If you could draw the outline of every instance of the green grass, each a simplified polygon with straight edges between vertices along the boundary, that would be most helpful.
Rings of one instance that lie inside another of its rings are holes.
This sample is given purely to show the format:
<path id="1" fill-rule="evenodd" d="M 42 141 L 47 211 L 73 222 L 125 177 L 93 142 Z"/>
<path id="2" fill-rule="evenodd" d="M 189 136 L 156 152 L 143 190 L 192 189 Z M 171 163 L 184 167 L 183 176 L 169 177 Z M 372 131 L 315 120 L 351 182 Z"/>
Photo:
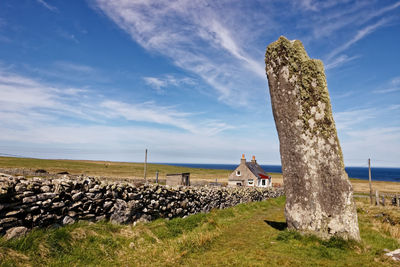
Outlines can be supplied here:
<path id="1" fill-rule="evenodd" d="M 171 266 L 396 266 L 395 263 L 383 256 L 385 249 L 393 250 L 399 247 L 399 241 L 392 236 L 385 224 L 374 216 L 382 211 L 395 218 L 400 218 L 400 211 L 386 207 L 369 207 L 365 201 L 359 204 L 359 220 L 362 239 L 361 243 L 334 238 L 326 241 L 310 235 L 303 235 L 285 229 L 284 216 L 284 197 L 266 201 L 239 205 L 230 209 L 214 210 L 207 214 L 198 214 L 184 218 L 169 220 L 159 219 L 150 223 L 134 225 L 116 225 L 106 222 L 93 223 L 81 222 L 61 228 L 40 229 L 31 231 L 26 237 L 7 241 L 0 239 L 0 266 Z"/>

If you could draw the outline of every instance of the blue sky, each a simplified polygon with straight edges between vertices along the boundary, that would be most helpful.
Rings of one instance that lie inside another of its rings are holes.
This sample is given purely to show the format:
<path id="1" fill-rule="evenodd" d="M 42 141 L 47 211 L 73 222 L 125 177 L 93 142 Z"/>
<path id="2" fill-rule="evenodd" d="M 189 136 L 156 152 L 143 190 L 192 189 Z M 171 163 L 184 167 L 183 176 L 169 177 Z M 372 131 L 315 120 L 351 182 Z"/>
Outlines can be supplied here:
<path id="1" fill-rule="evenodd" d="M 147 0 L 100 0 L 78 1 L 44 0 L 17 1 L 2 0 L 0 6 L 0 153 L 47 158 L 92 159 L 127 161 L 142 161 L 145 147 L 149 149 L 149 161 L 154 162 L 212 163 L 237 163 L 243 152 L 249 157 L 254 154 L 262 164 L 280 164 L 279 145 L 270 103 L 267 80 L 264 69 L 264 55 L 266 46 L 281 35 L 302 41 L 310 57 L 321 59 L 324 63 L 338 132 L 347 166 L 365 166 L 369 156 L 374 166 L 400 166 L 400 1 L 316 1 L 310 0 L 288 1 L 208 1 L 186 0 L 157 1 Z"/>

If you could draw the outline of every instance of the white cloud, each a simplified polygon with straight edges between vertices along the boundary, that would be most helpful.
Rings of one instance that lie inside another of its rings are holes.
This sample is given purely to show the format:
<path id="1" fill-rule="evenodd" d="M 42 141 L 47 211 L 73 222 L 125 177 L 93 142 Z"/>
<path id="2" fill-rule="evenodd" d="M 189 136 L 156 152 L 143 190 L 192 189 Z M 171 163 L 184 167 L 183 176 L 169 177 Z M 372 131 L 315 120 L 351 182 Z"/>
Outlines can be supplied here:
<path id="1" fill-rule="evenodd" d="M 389 110 L 395 110 L 400 109 L 400 104 L 396 104 L 398 105 L 393 105 L 389 106 Z"/>
<path id="2" fill-rule="evenodd" d="M 170 126 L 193 133 L 204 135 L 214 135 L 220 132 L 229 129 L 233 127 L 223 122 L 215 121 L 205 121 L 195 117 L 194 114 L 178 111 L 174 107 L 166 106 L 162 106 L 154 102 L 134 103 L 128 103 L 110 99 L 106 100 L 90 91 L 85 89 L 65 87 L 58 87 L 45 84 L 23 76 L 2 71 L 0 74 L 0 112 L 3 116 L 0 119 L 3 125 L 22 127 L 21 122 L 25 122 L 30 120 L 22 118 L 31 118 L 46 124 L 46 120 L 54 123 L 58 117 L 70 117 L 76 120 L 87 120 L 93 123 L 98 123 L 107 120 L 123 119 L 122 122 L 127 122 L 131 121 L 152 123 L 163 125 Z"/>
<path id="3" fill-rule="evenodd" d="M 65 39 L 73 42 L 77 44 L 79 44 L 80 43 L 76 36 L 75 35 L 75 34 L 70 33 L 62 29 L 59 29 L 56 31 L 59 36 Z"/>
<path id="4" fill-rule="evenodd" d="M 389 19 L 384 18 L 373 24 L 365 27 L 359 30 L 351 39 L 335 49 L 327 56 L 328 60 L 332 59 L 333 58 L 340 53 L 346 50 L 354 44 L 356 43 L 367 36 L 375 31 L 379 28 L 387 24 L 389 20 Z"/>
<path id="5" fill-rule="evenodd" d="M 383 94 L 389 93 L 396 92 L 400 91 L 400 75 L 399 77 L 395 77 L 386 84 L 388 85 L 382 86 L 385 88 L 376 90 L 373 91 L 374 93 Z"/>
<path id="6" fill-rule="evenodd" d="M 370 109 L 372 108 L 368 109 L 357 109 L 348 111 L 338 112 L 333 113 L 336 124 L 337 129 L 340 130 L 346 130 L 353 129 L 354 126 L 359 126 L 359 124 L 368 120 L 373 119 L 377 116 L 377 112 L 376 109 Z"/>
<path id="7" fill-rule="evenodd" d="M 59 10 L 56 7 L 49 4 L 43 0 L 36 0 L 37 2 L 43 6 L 51 11 L 56 12 Z"/>
<path id="8" fill-rule="evenodd" d="M 347 165 L 358 166 L 365 166 L 368 158 L 372 159 L 373 166 L 388 166 L 399 167 L 400 163 L 399 158 L 400 160 L 400 127 L 372 127 L 368 129 L 358 130 L 353 130 L 346 133 L 351 138 L 342 139 L 341 141 L 344 157 Z"/>
<path id="9" fill-rule="evenodd" d="M 341 55 L 335 58 L 334 58 L 326 64 L 325 68 L 326 70 L 333 69 L 353 60 L 358 58 L 358 56 L 348 57 L 350 56 L 345 55 Z"/>
<path id="10" fill-rule="evenodd" d="M 167 81 L 163 80 L 159 78 L 153 77 L 145 77 L 142 79 L 144 79 L 146 83 L 154 88 L 159 92 L 162 92 L 161 88 L 162 88 L 168 85 Z"/>
<path id="11" fill-rule="evenodd" d="M 193 85 L 195 84 L 193 80 L 193 79 L 187 77 L 183 78 L 177 78 L 172 75 L 166 75 L 162 77 L 145 77 L 143 78 L 146 83 L 147 84 L 156 90 L 158 94 L 163 94 L 164 92 L 163 88 L 173 86 Z"/>
<path id="12" fill-rule="evenodd" d="M 232 137 L 226 136 L 194 134 L 181 131 L 177 132 L 169 129 L 157 129 L 140 126 L 125 126 L 83 125 L 70 124 L 57 126 L 39 125 L 29 127 L 19 131 L 7 128 L 0 132 L 0 148 L 2 153 L 15 154 L 25 156 L 59 158 L 80 159 L 96 159 L 130 161 L 142 161 L 144 148 L 149 148 L 149 162 L 157 162 L 208 163 L 212 162 L 219 163 L 231 163 L 238 162 L 242 153 L 249 155 L 254 154 L 259 161 L 278 164 L 279 160 L 278 145 L 274 138 L 262 139 L 256 143 L 251 139 L 244 137 Z M 19 147 L 21 140 L 29 143 Z M 2 144 L 5 143 L 14 143 L 12 147 Z M 264 148 L 269 147 L 267 152 Z"/>
<path id="13" fill-rule="evenodd" d="M 243 48 L 252 49 L 245 46 L 245 39 L 251 39 L 252 31 L 242 31 L 241 34 L 247 34 L 249 38 L 240 38 L 237 25 L 232 25 L 232 21 L 229 17 L 223 18 L 218 12 L 224 10 L 226 14 L 230 12 L 238 18 L 244 16 L 241 11 L 232 6 L 231 2 L 226 2 L 219 4 L 185 0 L 165 1 L 141 1 L 129 2 L 121 0 L 108 1 L 98 0 L 94 5 L 100 10 L 144 48 L 155 53 L 159 53 L 172 59 L 177 66 L 196 74 L 216 90 L 219 100 L 231 105 L 246 105 L 252 96 L 251 91 L 259 88 L 252 88 L 255 79 L 261 84 L 266 82 L 262 56 L 259 60 L 254 60 Z M 241 27 L 246 29 L 246 25 L 237 20 Z M 158 86 L 162 87 L 161 82 L 153 80 Z"/>
<path id="14" fill-rule="evenodd" d="M 95 72 L 95 69 L 93 67 L 81 64 L 74 63 L 70 62 L 62 61 L 57 61 L 59 62 L 55 62 L 55 66 L 63 70 L 70 71 L 85 73 L 91 73 Z"/>

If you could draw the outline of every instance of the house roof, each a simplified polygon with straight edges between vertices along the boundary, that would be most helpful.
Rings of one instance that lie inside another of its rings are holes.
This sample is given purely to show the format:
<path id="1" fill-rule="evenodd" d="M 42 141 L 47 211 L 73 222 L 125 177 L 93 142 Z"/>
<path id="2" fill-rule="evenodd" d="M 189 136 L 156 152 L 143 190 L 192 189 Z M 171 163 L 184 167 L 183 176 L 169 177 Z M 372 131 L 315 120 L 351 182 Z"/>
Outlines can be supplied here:
<path id="1" fill-rule="evenodd" d="M 255 176 L 257 176 L 258 179 L 265 179 L 268 175 L 261 167 L 258 163 L 254 162 L 246 162 L 246 165 Z"/>

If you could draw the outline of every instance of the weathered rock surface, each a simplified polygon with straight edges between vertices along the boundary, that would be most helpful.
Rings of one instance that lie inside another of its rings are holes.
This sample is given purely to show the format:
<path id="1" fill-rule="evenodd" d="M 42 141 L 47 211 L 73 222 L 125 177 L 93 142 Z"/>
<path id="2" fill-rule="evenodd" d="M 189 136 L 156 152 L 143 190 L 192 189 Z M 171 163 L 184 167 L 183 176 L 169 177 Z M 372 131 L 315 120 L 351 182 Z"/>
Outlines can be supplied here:
<path id="1" fill-rule="evenodd" d="M 73 223 L 79 220 L 88 220 L 92 221 L 109 220 L 115 223 L 131 223 L 137 221 L 147 221 L 159 218 L 166 218 L 181 217 L 201 212 L 207 212 L 212 209 L 230 207 L 244 202 L 259 201 L 283 195 L 283 189 L 222 188 L 190 187 L 170 188 L 158 185 L 147 185 L 137 186 L 124 182 L 108 182 L 88 177 L 66 177 L 53 179 L 49 176 L 43 179 L 39 178 L 27 179 L 22 176 L 17 177 L 0 173 L 0 234 L 8 233 L 7 236 L 11 238 L 25 234 L 26 230 L 38 227 L 45 227 L 53 224 L 64 225 Z"/>
<path id="2" fill-rule="evenodd" d="M 284 37 L 280 37 L 276 42 L 270 44 L 267 49 L 265 59 L 273 113 L 280 142 L 280 149 L 286 199 L 285 214 L 289 228 L 298 230 L 306 233 L 310 232 L 324 238 L 339 236 L 346 239 L 360 240 L 356 209 L 353 199 L 353 191 L 344 168 L 343 158 L 332 113 L 329 95 L 322 61 L 309 58 L 301 42 L 288 40 Z"/>
<path id="3" fill-rule="evenodd" d="M 385 255 L 389 257 L 395 261 L 400 261 L 400 249 L 396 249 L 398 250 L 395 250 L 391 252 L 386 253 Z"/>
<path id="4" fill-rule="evenodd" d="M 15 227 L 8 229 L 4 237 L 7 240 L 14 238 L 23 236 L 27 233 L 28 229 L 26 227 L 20 226 L 19 227 Z"/>

